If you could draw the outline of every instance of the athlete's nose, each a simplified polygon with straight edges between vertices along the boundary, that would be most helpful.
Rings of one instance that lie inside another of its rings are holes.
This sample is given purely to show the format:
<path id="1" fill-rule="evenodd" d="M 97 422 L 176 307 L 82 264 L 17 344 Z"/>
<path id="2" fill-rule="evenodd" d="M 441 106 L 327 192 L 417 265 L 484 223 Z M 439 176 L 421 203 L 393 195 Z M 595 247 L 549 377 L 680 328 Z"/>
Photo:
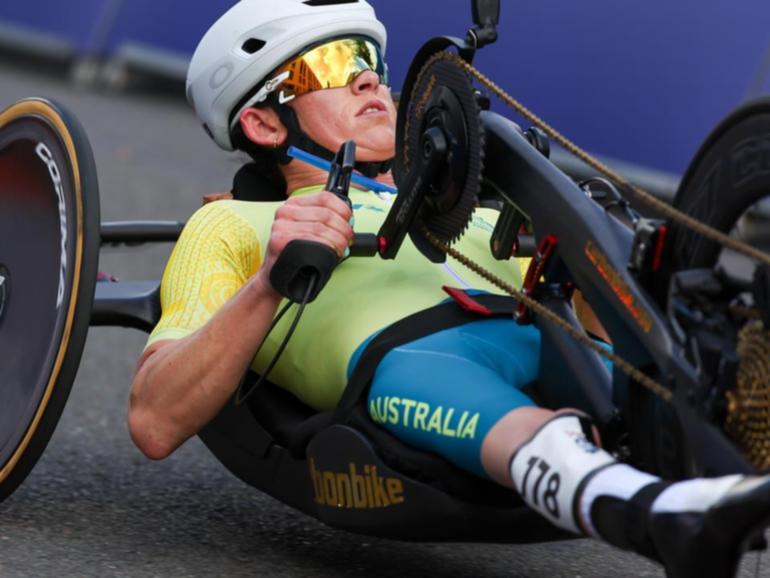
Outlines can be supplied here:
<path id="1" fill-rule="evenodd" d="M 354 94 L 360 94 L 368 91 L 375 92 L 378 88 L 380 84 L 379 77 L 376 73 L 370 70 L 365 70 L 356 77 L 351 84 L 352 89 Z"/>

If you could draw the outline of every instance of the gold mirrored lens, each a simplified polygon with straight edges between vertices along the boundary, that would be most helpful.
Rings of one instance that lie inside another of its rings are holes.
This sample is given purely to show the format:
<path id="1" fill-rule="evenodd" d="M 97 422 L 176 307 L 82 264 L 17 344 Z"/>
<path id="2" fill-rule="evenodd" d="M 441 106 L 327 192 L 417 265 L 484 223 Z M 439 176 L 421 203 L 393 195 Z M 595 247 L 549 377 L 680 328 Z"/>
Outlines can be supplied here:
<path id="1" fill-rule="evenodd" d="M 282 83 L 281 88 L 285 93 L 297 96 L 316 90 L 327 88 L 337 88 L 347 86 L 357 75 L 366 70 L 371 70 L 379 74 L 381 82 L 388 82 L 384 75 L 384 68 L 376 45 L 370 41 L 360 38 L 347 38 L 333 41 L 316 47 L 282 67 L 280 73 L 288 69 L 291 73 L 290 77 Z"/>

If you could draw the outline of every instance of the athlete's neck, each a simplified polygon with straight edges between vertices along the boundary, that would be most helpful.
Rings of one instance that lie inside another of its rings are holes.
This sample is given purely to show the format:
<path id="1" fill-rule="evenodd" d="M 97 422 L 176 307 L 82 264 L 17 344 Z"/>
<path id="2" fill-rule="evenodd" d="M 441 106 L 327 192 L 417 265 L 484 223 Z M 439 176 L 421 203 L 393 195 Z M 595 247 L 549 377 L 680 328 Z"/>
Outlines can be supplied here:
<path id="1" fill-rule="evenodd" d="M 321 186 L 325 185 L 328 179 L 328 173 L 322 170 L 307 164 L 296 161 L 292 161 L 287 165 L 280 166 L 287 184 L 287 191 L 291 192 L 304 187 L 313 186 Z M 385 184 L 395 187 L 392 173 L 389 171 L 378 176 L 376 180 Z"/>

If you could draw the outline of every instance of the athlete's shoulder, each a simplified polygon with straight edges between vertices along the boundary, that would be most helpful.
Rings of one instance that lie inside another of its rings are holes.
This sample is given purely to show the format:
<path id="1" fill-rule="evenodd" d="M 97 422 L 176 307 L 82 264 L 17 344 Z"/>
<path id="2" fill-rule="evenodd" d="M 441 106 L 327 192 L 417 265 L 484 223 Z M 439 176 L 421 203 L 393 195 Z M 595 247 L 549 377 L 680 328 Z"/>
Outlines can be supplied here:
<path id="1" fill-rule="evenodd" d="M 249 233 L 256 235 L 266 220 L 272 220 L 278 203 L 258 203 L 245 201 L 225 200 L 220 200 L 205 204 L 194 213 L 187 222 L 180 241 L 184 241 L 191 236 L 203 235 L 208 237 L 212 236 L 228 238 L 235 235 L 242 236 Z"/>
<path id="2" fill-rule="evenodd" d="M 204 204 L 193 213 L 188 222 L 189 223 L 207 223 L 213 220 L 226 219 L 243 219 L 245 214 L 249 214 L 249 206 L 257 203 L 245 201 L 231 200 L 218 200 Z"/>

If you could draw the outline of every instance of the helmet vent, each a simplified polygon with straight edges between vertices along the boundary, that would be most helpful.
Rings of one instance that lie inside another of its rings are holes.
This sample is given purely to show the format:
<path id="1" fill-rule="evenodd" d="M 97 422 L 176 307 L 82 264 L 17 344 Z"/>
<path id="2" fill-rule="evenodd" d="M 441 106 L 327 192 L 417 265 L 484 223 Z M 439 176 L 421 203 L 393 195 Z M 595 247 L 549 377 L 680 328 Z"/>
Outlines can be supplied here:
<path id="1" fill-rule="evenodd" d="M 323 6 L 340 4 L 344 4 L 357 3 L 359 0 L 306 0 L 303 4 L 310 6 Z"/>
<path id="2" fill-rule="evenodd" d="M 249 54 L 253 54 L 255 53 L 265 46 L 266 42 L 262 40 L 254 38 L 249 38 L 242 44 L 241 48 L 245 53 Z"/>

